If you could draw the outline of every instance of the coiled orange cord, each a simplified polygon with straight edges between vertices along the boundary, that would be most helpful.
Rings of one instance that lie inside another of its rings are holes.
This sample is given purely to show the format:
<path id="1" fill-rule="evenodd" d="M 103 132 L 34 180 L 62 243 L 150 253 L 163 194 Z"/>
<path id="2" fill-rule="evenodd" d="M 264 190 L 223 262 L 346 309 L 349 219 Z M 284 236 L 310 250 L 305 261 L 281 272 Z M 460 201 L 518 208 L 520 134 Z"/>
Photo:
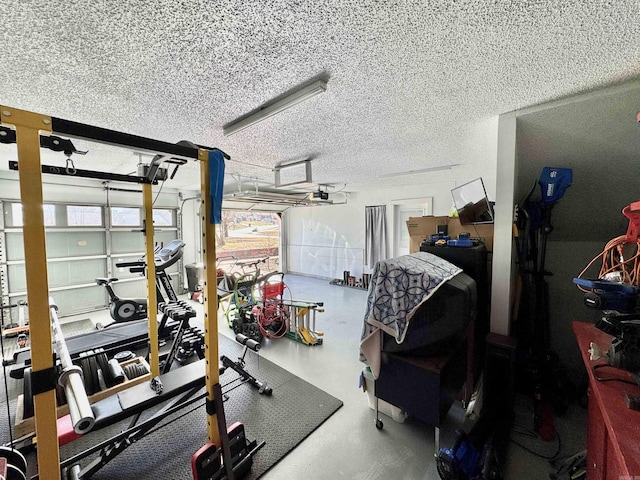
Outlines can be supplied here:
<path id="1" fill-rule="evenodd" d="M 600 258 L 602 258 L 602 265 L 598 276 L 599 280 L 609 273 L 618 272 L 622 273 L 622 283 L 633 286 L 640 286 L 640 239 L 637 239 L 635 243 L 629 243 L 625 242 L 626 236 L 622 235 L 614 238 L 607 243 L 603 251 L 592 260 L 582 271 L 578 276 L 580 279 L 594 263 Z M 580 286 L 577 287 L 584 292 L 589 292 L 590 290 Z"/>

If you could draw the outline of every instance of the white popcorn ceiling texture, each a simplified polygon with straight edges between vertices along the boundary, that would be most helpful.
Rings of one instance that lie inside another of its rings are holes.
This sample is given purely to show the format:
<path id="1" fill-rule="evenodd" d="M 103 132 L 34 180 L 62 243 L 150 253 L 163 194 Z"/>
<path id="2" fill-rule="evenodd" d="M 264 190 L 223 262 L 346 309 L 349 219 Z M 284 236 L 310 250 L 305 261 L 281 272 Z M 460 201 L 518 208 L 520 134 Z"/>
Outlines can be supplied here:
<path id="1" fill-rule="evenodd" d="M 273 182 L 272 168 L 278 163 L 313 158 L 314 182 L 355 184 L 375 176 L 458 163 L 464 166 L 474 162 L 473 149 L 460 140 L 502 113 L 636 78 L 640 67 L 640 1 L 482 1 L 476 0 L 402 1 L 184 0 L 68 0 L 64 2 L 5 0 L 2 6 L 0 65 L 0 104 L 172 142 L 184 139 L 221 148 L 232 156 L 228 171 Z M 328 91 L 229 138 L 223 137 L 222 126 L 293 88 L 321 75 L 328 77 Z M 82 168 L 108 167 L 124 174 L 135 169 L 136 159 L 132 153 L 91 146 L 91 154 L 75 163 Z M 198 172 L 194 166 L 178 175 L 178 185 L 196 185 Z"/>

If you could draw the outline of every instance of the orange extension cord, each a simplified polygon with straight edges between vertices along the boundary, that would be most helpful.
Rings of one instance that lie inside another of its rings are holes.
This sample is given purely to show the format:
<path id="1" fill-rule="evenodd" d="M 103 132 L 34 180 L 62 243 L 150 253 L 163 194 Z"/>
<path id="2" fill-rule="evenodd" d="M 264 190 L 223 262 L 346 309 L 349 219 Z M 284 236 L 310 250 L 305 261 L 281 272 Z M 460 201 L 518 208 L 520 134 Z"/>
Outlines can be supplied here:
<path id="1" fill-rule="evenodd" d="M 614 272 L 621 272 L 623 277 L 621 282 L 633 286 L 639 286 L 640 282 L 640 239 L 637 239 L 635 243 L 629 243 L 625 242 L 626 236 L 622 235 L 612 239 L 606 245 L 603 251 L 592 260 L 577 277 L 581 278 L 594 263 L 600 258 L 602 258 L 602 264 L 598 278 L 603 278 L 606 274 Z M 578 286 L 581 291 L 586 292 L 591 290 Z M 630 252 L 629 249 L 636 250 Z"/>

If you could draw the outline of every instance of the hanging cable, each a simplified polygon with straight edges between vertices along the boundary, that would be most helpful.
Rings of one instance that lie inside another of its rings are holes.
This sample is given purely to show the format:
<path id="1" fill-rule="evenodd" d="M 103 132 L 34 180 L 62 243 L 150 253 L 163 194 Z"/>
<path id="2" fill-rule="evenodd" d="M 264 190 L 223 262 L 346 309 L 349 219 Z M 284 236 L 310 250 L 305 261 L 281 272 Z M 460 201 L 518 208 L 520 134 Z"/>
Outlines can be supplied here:
<path id="1" fill-rule="evenodd" d="M 593 265 L 602 257 L 602 264 L 599 273 L 598 278 L 603 279 L 606 275 L 618 272 L 623 277 L 618 280 L 622 283 L 634 286 L 640 286 L 640 238 L 634 243 L 627 243 L 625 234 L 611 239 L 605 246 L 602 252 L 592 259 L 586 267 L 579 273 L 578 278 L 582 278 L 590 268 Z M 588 292 L 591 290 L 578 285 L 579 289 L 584 292 Z"/>
<path id="2" fill-rule="evenodd" d="M 165 183 L 164 179 L 160 185 L 159 189 L 152 203 L 152 207 L 156 205 L 155 204 L 158 199 L 163 187 Z"/>

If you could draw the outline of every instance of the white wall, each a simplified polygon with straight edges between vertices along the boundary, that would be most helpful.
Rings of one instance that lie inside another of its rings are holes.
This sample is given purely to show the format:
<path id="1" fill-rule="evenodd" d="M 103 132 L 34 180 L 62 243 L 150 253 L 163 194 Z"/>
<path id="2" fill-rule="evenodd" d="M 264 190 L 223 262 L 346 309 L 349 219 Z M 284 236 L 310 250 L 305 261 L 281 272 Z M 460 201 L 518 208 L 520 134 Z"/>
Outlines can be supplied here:
<path id="1" fill-rule="evenodd" d="M 461 164 L 451 169 L 396 177 L 378 181 L 369 185 L 357 186 L 358 190 L 350 194 L 346 205 L 306 207 L 291 208 L 284 213 L 284 224 L 287 231 L 287 263 L 286 268 L 288 272 L 327 278 L 341 278 L 345 269 L 357 277 L 368 271 L 363 268 L 365 224 L 364 215 L 365 205 L 387 205 L 388 252 L 391 257 L 393 242 L 393 202 L 400 200 L 432 198 L 433 215 L 448 215 L 452 206 L 451 188 L 482 176 L 490 199 L 495 200 L 496 182 L 496 165 L 498 117 L 470 126 L 464 133 L 459 144 L 451 146 L 448 162 Z M 340 195 L 332 194 L 331 199 L 340 202 Z"/>

